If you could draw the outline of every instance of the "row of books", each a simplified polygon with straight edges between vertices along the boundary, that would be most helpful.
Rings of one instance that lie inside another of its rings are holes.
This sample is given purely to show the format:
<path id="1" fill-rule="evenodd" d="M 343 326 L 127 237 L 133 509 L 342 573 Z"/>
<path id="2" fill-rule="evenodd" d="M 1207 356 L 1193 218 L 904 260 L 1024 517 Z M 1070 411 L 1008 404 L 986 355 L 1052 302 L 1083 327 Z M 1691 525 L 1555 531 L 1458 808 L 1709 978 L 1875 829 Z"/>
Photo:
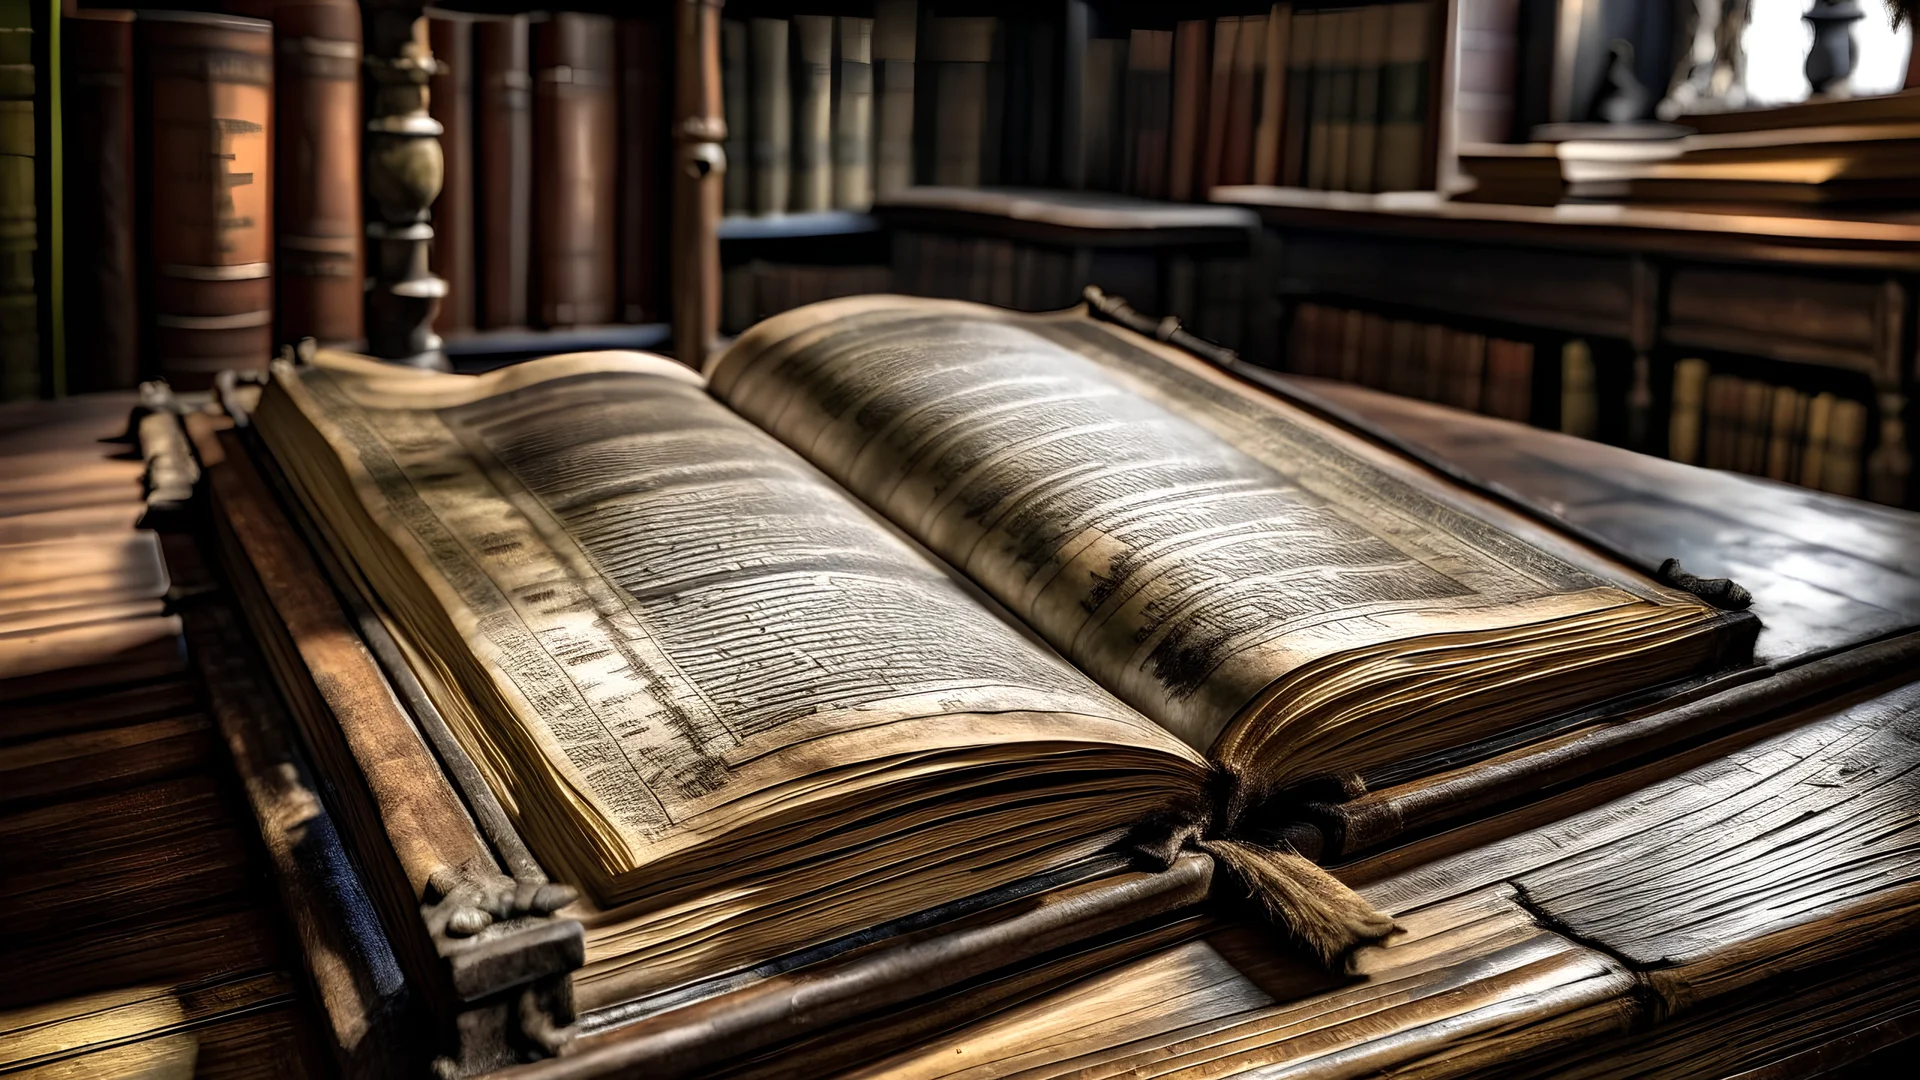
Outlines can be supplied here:
<path id="1" fill-rule="evenodd" d="M 1523 422 L 1533 421 L 1534 344 L 1436 324 L 1311 303 L 1296 306 L 1288 344 L 1288 370 L 1300 374 L 1339 379 L 1402 395 Z"/>
<path id="2" fill-rule="evenodd" d="M 1432 109 L 1444 30 L 1444 5 L 1422 1 L 1335 9 L 1293 10 L 1292 4 L 1275 4 L 1268 14 L 1179 21 L 1172 29 L 1136 28 L 1121 37 L 1097 37 L 1087 42 L 1080 122 L 1085 147 L 1087 186 L 1178 200 L 1203 199 L 1214 186 L 1252 183 L 1367 192 L 1424 188 L 1433 184 L 1436 127 Z"/>
<path id="3" fill-rule="evenodd" d="M 728 267 L 723 274 L 721 332 L 735 336 L 764 318 L 815 302 L 847 296 L 892 292 L 893 274 L 885 265 L 829 265 L 788 263 L 757 259 Z"/>
<path id="4" fill-rule="evenodd" d="M 876 196 L 911 185 L 916 8 L 912 0 L 882 0 L 873 18 L 821 15 L 722 21 L 723 100 L 727 127 L 724 205 L 727 213 L 767 215 L 835 209 L 865 210 Z"/>
<path id="5" fill-rule="evenodd" d="M 440 70 L 430 88 L 430 112 L 442 124 L 446 179 L 433 208 L 433 268 L 449 285 L 434 327 L 441 333 L 521 326 L 555 327 L 664 321 L 668 316 L 668 243 L 671 199 L 671 25 L 665 17 L 624 18 L 569 12 L 526 15 L 478 15 L 429 9 L 429 33 Z"/>
<path id="6" fill-rule="evenodd" d="M 1707 360 L 1689 357 L 1674 367 L 1668 453 L 1673 460 L 1746 473 L 1851 497 L 1860 495 L 1869 412 L 1864 402 L 1829 392 L 1808 393 L 1790 386 L 1714 371 Z"/>

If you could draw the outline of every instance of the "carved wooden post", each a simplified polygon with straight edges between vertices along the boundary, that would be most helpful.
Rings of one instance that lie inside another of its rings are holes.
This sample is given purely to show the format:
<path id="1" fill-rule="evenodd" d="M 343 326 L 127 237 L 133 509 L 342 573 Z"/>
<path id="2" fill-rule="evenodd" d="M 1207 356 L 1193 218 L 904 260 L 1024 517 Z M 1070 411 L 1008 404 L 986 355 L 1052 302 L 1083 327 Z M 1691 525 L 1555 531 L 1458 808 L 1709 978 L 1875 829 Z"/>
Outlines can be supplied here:
<path id="1" fill-rule="evenodd" d="M 443 127 L 428 114 L 428 81 L 438 65 L 432 57 L 421 0 L 364 0 L 369 95 L 365 165 L 366 202 L 372 210 L 367 226 L 370 275 L 366 314 L 368 349 L 376 357 L 414 366 L 445 368 L 446 362 L 431 324 L 447 285 L 428 270 L 431 241 L 430 207 L 442 188 L 443 160 L 438 138 Z"/>
<path id="2" fill-rule="evenodd" d="M 676 356 L 694 368 L 702 367 L 718 333 L 721 278 L 717 229 L 722 210 L 724 175 L 727 165 L 721 144 L 726 136 L 719 53 L 720 15 L 724 0 L 676 0 L 676 60 L 677 70 L 673 137 L 675 155 L 673 248 L 674 334 Z"/>

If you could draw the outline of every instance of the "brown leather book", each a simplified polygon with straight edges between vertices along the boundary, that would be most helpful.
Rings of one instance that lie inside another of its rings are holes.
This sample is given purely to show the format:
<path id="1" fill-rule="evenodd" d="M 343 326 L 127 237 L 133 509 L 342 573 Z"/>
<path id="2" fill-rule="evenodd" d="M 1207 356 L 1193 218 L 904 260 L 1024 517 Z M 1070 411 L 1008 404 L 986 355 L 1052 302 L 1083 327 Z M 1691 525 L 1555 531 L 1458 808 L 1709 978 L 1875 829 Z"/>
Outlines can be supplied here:
<path id="1" fill-rule="evenodd" d="M 619 318 L 634 324 L 668 320 L 667 267 L 669 222 L 671 213 L 671 144 L 670 23 L 658 18 L 627 18 L 619 22 L 618 57 L 619 84 L 618 247 Z M 735 135 L 729 130 L 728 141 L 731 146 Z"/>
<path id="2" fill-rule="evenodd" d="M 610 17 L 561 12 L 536 25 L 533 33 L 535 105 L 534 251 L 532 267 L 536 319 L 544 326 L 561 326 L 606 323 L 614 318 L 616 149 L 615 24 Z"/>
<path id="3" fill-rule="evenodd" d="M 532 189 L 532 83 L 529 61 L 529 23 L 524 14 L 477 19 L 475 26 L 475 206 L 478 325 L 484 328 L 520 326 L 528 322 Z"/>
<path id="4" fill-rule="evenodd" d="M 1256 15 L 1243 18 L 1236 40 L 1230 75 L 1230 87 L 1225 108 L 1224 139 L 1218 183 L 1235 185 L 1253 182 L 1253 162 L 1268 35 L 1268 16 Z"/>
<path id="5" fill-rule="evenodd" d="M 1127 53 L 1128 69 L 1125 90 L 1124 144 L 1129 150 L 1123 191 L 1150 198 L 1165 198 L 1168 190 L 1169 135 L 1173 41 L 1172 31 L 1133 29 Z"/>
<path id="6" fill-rule="evenodd" d="M 133 14 L 128 10 L 81 10 L 63 23 L 65 190 L 65 302 L 69 310 L 81 316 L 67 321 L 68 391 L 77 393 L 133 387 L 140 378 L 138 283 L 135 240 Z"/>
<path id="7" fill-rule="evenodd" d="M 37 157 L 35 115 L 37 87 L 35 35 L 26 5 L 11 5 L 0 12 L 0 401 L 36 398 L 42 391 L 40 290 L 46 284 L 38 278 L 38 175 L 44 164 Z"/>
<path id="8" fill-rule="evenodd" d="M 1167 197 L 1176 201 L 1189 201 L 1201 194 L 1200 185 L 1204 179 L 1202 156 L 1208 128 L 1209 24 L 1204 20 L 1185 20 L 1178 23 L 1173 35 L 1172 86 L 1172 108 L 1170 129 Z"/>
<path id="9" fill-rule="evenodd" d="M 444 165 L 442 188 L 431 209 L 434 235 L 429 261 L 432 272 L 447 283 L 447 290 L 434 320 L 434 331 L 444 334 L 473 329 L 476 315 L 474 140 L 474 29 L 472 16 L 457 12 L 428 10 L 431 49 L 440 66 L 429 85 L 429 114 L 442 125 L 441 143 Z"/>
<path id="10" fill-rule="evenodd" d="M 1232 86 L 1233 64 L 1242 28 L 1240 17 L 1226 16 L 1215 20 L 1213 27 L 1208 119 L 1204 156 L 1200 170 L 1201 178 L 1195 189 L 1201 196 L 1222 182 Z"/>
<path id="11" fill-rule="evenodd" d="M 149 350 L 154 369 L 180 389 L 204 389 L 222 369 L 265 369 L 273 347 L 272 24 L 263 21 L 197 13 L 143 13 L 136 24 L 147 119 L 144 141 L 150 177 L 149 240 Z"/>
<path id="12" fill-rule="evenodd" d="M 364 337 L 364 222 L 361 209 L 361 14 L 355 0 L 276 0 L 254 6 L 275 26 L 274 153 L 278 165 L 275 210 L 276 233 L 277 341 L 314 337 L 324 344 L 352 344 Z"/>
<path id="13" fill-rule="evenodd" d="M 1251 170 L 1251 183 L 1271 186 L 1280 182 L 1285 124 L 1289 107 L 1288 93 L 1289 63 L 1294 17 L 1291 3 L 1274 4 L 1267 19 L 1259 72 L 1259 105 Z"/>

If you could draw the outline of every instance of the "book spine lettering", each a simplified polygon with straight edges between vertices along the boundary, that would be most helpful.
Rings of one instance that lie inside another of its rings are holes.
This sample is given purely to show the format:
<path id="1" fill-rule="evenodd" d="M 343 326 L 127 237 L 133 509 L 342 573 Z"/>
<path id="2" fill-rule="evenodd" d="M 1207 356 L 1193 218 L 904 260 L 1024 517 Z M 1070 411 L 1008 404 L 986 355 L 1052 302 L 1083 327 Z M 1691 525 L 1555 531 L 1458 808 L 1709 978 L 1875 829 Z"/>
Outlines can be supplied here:
<path id="1" fill-rule="evenodd" d="M 361 210 L 361 20 L 359 6 L 351 0 L 283 1 L 272 8 L 276 42 L 275 159 L 284 164 L 276 190 L 278 339 L 286 342 L 310 336 L 327 345 L 349 345 L 364 337 L 364 222 Z"/>
<path id="2" fill-rule="evenodd" d="M 272 26 L 260 20 L 169 13 L 166 17 L 143 16 L 137 24 L 149 119 L 147 137 L 151 183 L 149 350 L 156 370 L 179 389 L 204 389 L 221 369 L 260 370 L 271 356 L 273 336 L 273 186 L 271 181 L 273 90 Z"/>

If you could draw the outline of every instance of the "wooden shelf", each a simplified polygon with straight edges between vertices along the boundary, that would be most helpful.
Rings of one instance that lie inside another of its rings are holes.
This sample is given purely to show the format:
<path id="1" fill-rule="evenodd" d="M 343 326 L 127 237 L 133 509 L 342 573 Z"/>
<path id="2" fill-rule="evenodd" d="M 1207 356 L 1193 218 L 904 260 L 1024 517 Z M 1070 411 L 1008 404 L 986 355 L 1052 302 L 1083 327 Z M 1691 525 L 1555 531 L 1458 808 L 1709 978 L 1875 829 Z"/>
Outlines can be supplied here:
<path id="1" fill-rule="evenodd" d="M 668 323 L 613 324 L 550 329 L 516 327 L 447 334 L 442 349 L 455 370 L 465 373 L 478 373 L 521 360 L 564 353 L 603 350 L 655 351 L 671 343 L 672 330 Z"/>
<path id="2" fill-rule="evenodd" d="M 1279 228 L 1382 232 L 1409 238 L 1446 239 L 1548 247 L 1641 252 L 1726 261 L 1748 261 L 1871 270 L 1920 271 L 1920 213 L 1847 216 L 1599 204 L 1536 206 L 1448 201 L 1436 192 L 1405 192 L 1374 195 L 1271 187 L 1235 186 L 1214 189 L 1213 202 L 1253 209 L 1266 223 Z"/>
<path id="3" fill-rule="evenodd" d="M 875 207 L 873 213 L 893 228 L 930 228 L 941 231 L 980 231 L 1005 238 L 1088 247 L 1126 246 L 1134 248 L 1245 245 L 1258 231 L 1261 216 L 1250 210 L 1234 206 L 1167 202 L 1101 192 L 1027 188 L 961 188 L 922 186 L 897 193 Z"/>
<path id="4" fill-rule="evenodd" d="M 845 210 L 826 211 L 766 216 L 735 215 L 722 218 L 717 228 L 717 238 L 721 243 L 819 238 L 868 234 L 882 229 L 880 221 L 870 213 Z"/>

